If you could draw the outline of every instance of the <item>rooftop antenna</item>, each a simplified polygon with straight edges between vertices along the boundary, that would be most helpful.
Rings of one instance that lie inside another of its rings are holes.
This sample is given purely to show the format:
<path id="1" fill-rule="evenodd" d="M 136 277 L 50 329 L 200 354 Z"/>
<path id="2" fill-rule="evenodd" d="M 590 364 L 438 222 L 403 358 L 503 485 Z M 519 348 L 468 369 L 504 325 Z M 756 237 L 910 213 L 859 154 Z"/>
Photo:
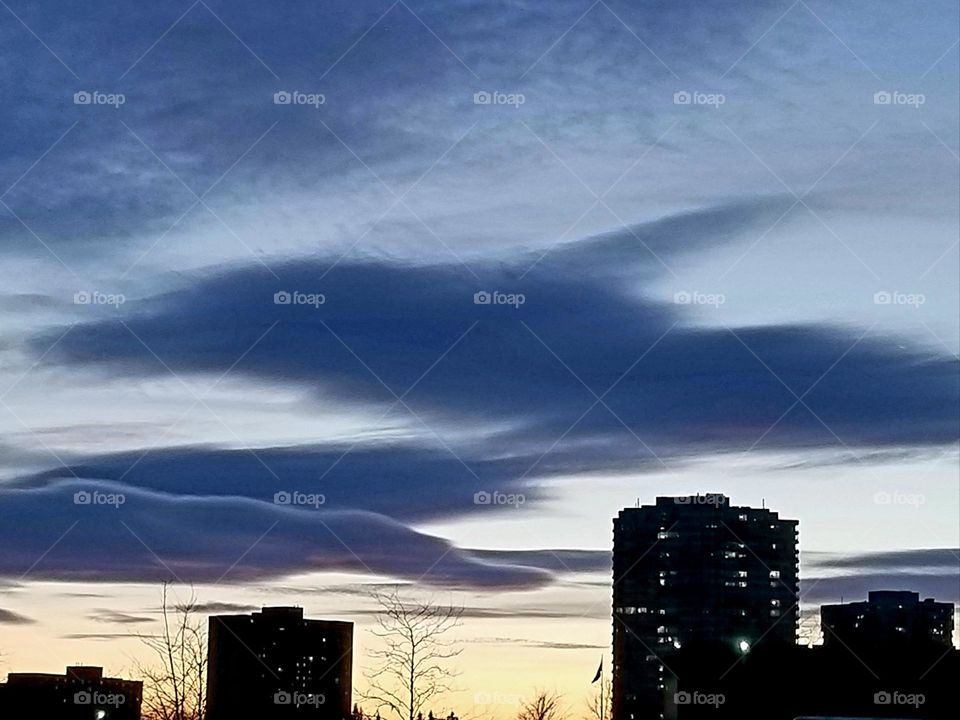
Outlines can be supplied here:
<path id="1" fill-rule="evenodd" d="M 765 498 L 762 498 L 762 509 L 765 509 Z"/>

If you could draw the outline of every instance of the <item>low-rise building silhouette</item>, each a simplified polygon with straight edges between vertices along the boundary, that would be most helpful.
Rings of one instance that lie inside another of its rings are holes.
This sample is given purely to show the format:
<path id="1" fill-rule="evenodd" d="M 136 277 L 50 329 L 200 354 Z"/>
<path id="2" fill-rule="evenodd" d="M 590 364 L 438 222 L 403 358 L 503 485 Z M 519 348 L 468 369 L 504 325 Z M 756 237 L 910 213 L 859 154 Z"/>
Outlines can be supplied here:
<path id="1" fill-rule="evenodd" d="M 951 646 L 954 627 L 954 607 L 952 603 L 938 602 L 929 598 L 921 601 L 918 592 L 885 590 L 868 592 L 868 600 L 843 604 L 824 605 L 821 609 L 821 623 L 825 647 L 844 646 L 859 652 L 878 650 L 896 651 L 908 647 L 939 646 L 945 650 Z"/>
<path id="2" fill-rule="evenodd" d="M 264 607 L 261 612 L 244 615 L 212 616 L 209 621 L 207 720 L 232 720 L 249 717 L 261 717 L 274 719 L 311 717 L 326 720 L 347 720 L 351 712 L 353 624 L 346 622 L 304 619 L 302 607 Z"/>
<path id="3" fill-rule="evenodd" d="M 955 717 L 957 708 L 956 679 L 960 673 L 960 652 L 941 636 L 952 631 L 953 604 L 920 600 L 916 592 L 878 591 L 869 593 L 870 601 L 820 608 L 825 643 L 814 647 L 762 644 L 744 656 L 724 645 L 685 647 L 669 657 L 665 702 L 660 715 L 664 720 L 741 720 L 746 717 L 762 717 L 766 720 L 793 720 L 800 718 L 884 718 L 938 720 Z M 842 608 L 830 626 L 829 607 Z M 851 635 L 845 635 L 849 619 Z"/>
<path id="4" fill-rule="evenodd" d="M 141 720 L 142 682 L 115 678 L 103 677 L 103 667 L 87 666 L 69 666 L 63 675 L 43 673 L 9 673 L 5 684 L 0 684 L 0 718 L 48 718 L 60 720 Z"/>
<path id="5" fill-rule="evenodd" d="M 723 494 L 657 498 L 655 505 L 623 509 L 614 520 L 613 585 L 613 715 L 616 720 L 642 720 L 660 717 L 667 702 L 670 658 L 681 651 L 747 654 L 757 646 L 795 646 L 799 623 L 797 521 L 781 519 L 776 512 L 765 509 L 732 506 Z"/>

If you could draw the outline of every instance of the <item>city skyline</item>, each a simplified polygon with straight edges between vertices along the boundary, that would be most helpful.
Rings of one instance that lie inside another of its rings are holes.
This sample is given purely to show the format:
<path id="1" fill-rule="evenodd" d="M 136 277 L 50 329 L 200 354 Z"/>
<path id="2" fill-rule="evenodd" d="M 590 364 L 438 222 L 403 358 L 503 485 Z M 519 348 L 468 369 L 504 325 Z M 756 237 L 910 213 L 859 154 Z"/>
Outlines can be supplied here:
<path id="1" fill-rule="evenodd" d="M 162 581 L 220 615 L 297 604 L 311 617 L 354 622 L 355 682 L 370 650 L 371 590 L 392 585 L 465 609 L 459 664 L 470 686 L 451 696 L 449 708 L 465 713 L 477 695 L 509 699 L 538 687 L 556 687 L 578 713 L 601 655 L 610 665 L 612 517 L 656 498 L 711 493 L 799 520 L 801 633 L 817 636 L 817 607 L 896 589 L 960 605 L 960 362 L 958 4 L 934 0 L 918 11 L 895 2 L 788 0 L 734 2 L 571 0 L 555 3 L 381 0 L 312 4 L 166 0 L 146 6 L 1 0 L 4 113 L 0 114 L 0 596 L 0 675 L 21 670 L 56 673 L 84 661 L 126 678 L 141 647 L 135 635 L 155 628 Z M 487 708 L 497 720 L 516 716 L 510 701 Z"/>

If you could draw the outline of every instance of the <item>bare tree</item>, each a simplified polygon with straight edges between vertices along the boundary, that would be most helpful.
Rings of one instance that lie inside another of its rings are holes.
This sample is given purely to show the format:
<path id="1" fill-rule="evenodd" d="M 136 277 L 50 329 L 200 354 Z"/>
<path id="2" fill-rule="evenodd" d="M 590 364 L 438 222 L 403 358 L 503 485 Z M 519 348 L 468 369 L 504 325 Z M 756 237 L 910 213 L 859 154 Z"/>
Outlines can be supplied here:
<path id="1" fill-rule="evenodd" d="M 138 663 L 137 670 L 144 680 L 143 715 L 145 720 L 204 720 L 206 699 L 207 641 L 205 624 L 196 611 L 196 600 L 192 591 L 187 603 L 171 606 L 168 597 L 168 582 L 162 584 L 162 631 L 156 635 L 140 635 L 141 642 L 152 652 L 153 662 Z"/>
<path id="2" fill-rule="evenodd" d="M 610 710 L 612 706 L 612 682 L 609 678 L 605 678 L 602 682 L 595 683 L 595 686 L 586 700 L 587 712 L 585 716 L 586 720 L 610 720 Z"/>
<path id="3" fill-rule="evenodd" d="M 399 597 L 395 588 L 391 593 L 374 593 L 373 597 L 380 606 L 376 626 L 371 633 L 381 640 L 384 647 L 372 649 L 369 654 L 376 664 L 375 668 L 365 674 L 368 681 L 368 690 L 360 695 L 365 700 L 373 702 L 378 716 L 381 709 L 388 708 L 401 720 L 413 720 L 422 714 L 430 701 L 451 689 L 451 683 L 458 673 L 449 667 L 449 662 L 461 653 L 444 635 L 461 624 L 463 607 L 441 606 L 426 602 L 407 603 Z"/>
<path id="4" fill-rule="evenodd" d="M 517 716 L 517 720 L 565 720 L 567 714 L 562 702 L 562 696 L 555 691 L 537 690 L 533 697 L 523 702 Z"/>

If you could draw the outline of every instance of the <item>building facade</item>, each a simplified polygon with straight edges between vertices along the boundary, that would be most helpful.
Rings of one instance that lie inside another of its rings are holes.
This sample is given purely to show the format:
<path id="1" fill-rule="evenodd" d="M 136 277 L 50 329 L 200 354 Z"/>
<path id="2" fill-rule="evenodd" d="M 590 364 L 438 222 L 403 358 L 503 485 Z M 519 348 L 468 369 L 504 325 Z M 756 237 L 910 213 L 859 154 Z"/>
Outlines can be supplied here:
<path id="1" fill-rule="evenodd" d="M 208 720 L 235 720 L 242 717 L 262 717 L 275 719 L 308 717 L 326 720 L 347 720 L 351 710 L 353 624 L 348 622 L 304 619 L 302 607 L 264 607 L 262 611 L 246 615 L 212 616 L 209 621 Z"/>
<path id="2" fill-rule="evenodd" d="M 40 673 L 9 673 L 5 684 L 0 684 L 0 718 L 56 718 L 60 720 L 141 720 L 142 682 L 103 677 L 103 668 L 91 666 L 68 666 L 64 675 Z"/>
<path id="3" fill-rule="evenodd" d="M 614 521 L 613 584 L 613 720 L 644 720 L 668 716 L 677 688 L 676 679 L 670 677 L 669 658 L 682 650 L 709 653 L 748 653 L 759 643 L 769 647 L 795 645 L 799 626 L 798 589 L 799 556 L 796 520 L 780 519 L 777 513 L 766 509 L 730 506 L 728 498 L 719 494 L 678 497 L 657 497 L 655 505 L 623 509 Z"/>
<path id="4" fill-rule="evenodd" d="M 938 602 L 929 598 L 921 601 L 919 593 L 908 591 L 870 591 L 866 601 L 821 606 L 821 623 L 825 647 L 844 646 L 856 651 L 889 650 L 911 647 L 936 646 L 945 650 L 951 647 L 954 628 L 954 604 L 946 602 Z"/>

